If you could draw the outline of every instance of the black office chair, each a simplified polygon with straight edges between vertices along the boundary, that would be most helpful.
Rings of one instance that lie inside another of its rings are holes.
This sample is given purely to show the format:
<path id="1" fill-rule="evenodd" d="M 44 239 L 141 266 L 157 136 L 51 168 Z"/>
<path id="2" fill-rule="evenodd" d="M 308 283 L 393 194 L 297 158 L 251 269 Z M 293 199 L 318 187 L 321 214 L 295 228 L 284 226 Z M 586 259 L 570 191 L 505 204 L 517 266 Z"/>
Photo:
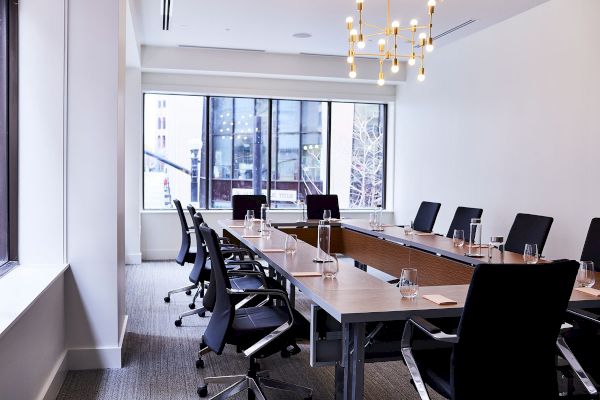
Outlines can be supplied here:
<path id="1" fill-rule="evenodd" d="M 423 201 L 421 204 L 413 221 L 413 227 L 416 231 L 425 232 L 432 232 L 441 204 L 432 202 Z"/>
<path id="2" fill-rule="evenodd" d="M 505 243 L 505 250 L 517 253 L 523 253 L 526 244 L 537 244 L 540 256 L 543 251 L 549 232 L 553 222 L 553 218 L 549 217 L 536 215 L 519 213 L 516 216 Z"/>
<path id="3" fill-rule="evenodd" d="M 578 263 L 573 260 L 553 263 L 533 265 L 483 264 L 475 269 L 456 334 L 448 334 L 422 317 L 411 317 L 406 324 L 402 340 L 402 354 L 421 399 L 429 399 L 424 382 L 447 399 L 558 399 L 558 389 L 556 356 L 559 351 L 563 357 L 571 362 L 582 382 L 590 383 L 567 346 L 560 339 L 560 333 L 578 269 Z M 418 332 L 428 339 L 413 348 L 413 331 Z M 519 282 L 537 282 L 520 288 Z M 509 286 L 515 293 L 507 292 Z M 596 390 L 591 386 L 590 395 Z"/>
<path id="4" fill-rule="evenodd" d="M 249 397 L 265 400 L 262 387 L 266 387 L 298 393 L 305 399 L 312 399 L 312 393 L 310 389 L 268 378 L 264 372 L 260 372 L 256 359 L 267 357 L 288 347 L 295 344 L 298 327 L 296 320 L 301 317 L 291 306 L 286 291 L 272 289 L 233 289 L 230 276 L 235 275 L 256 274 L 256 271 L 227 271 L 225 263 L 218 247 L 218 238 L 215 232 L 206 226 L 200 229 L 212 260 L 212 269 L 211 282 L 205 298 L 207 302 L 214 299 L 212 316 L 202 338 L 197 366 L 201 368 L 205 365 L 201 357 L 210 352 L 221 355 L 226 343 L 245 348 L 244 353 L 249 359 L 249 369 L 246 375 L 242 375 L 204 378 L 204 385 L 199 386 L 198 393 L 202 398 L 208 395 L 208 384 L 222 383 L 231 385 L 212 398 L 225 399 L 243 391 L 250 390 Z M 236 297 L 246 298 L 250 296 L 266 297 L 270 300 L 274 298 L 282 301 L 285 306 L 276 306 L 268 302 L 256 307 L 243 308 L 236 306 Z"/>
<path id="5" fill-rule="evenodd" d="M 472 208 L 459 206 L 456 211 L 452 221 L 448 230 L 447 237 L 452 238 L 455 230 L 463 230 L 466 238 L 470 231 L 470 225 L 471 219 L 476 218 L 481 218 L 482 212 L 483 214 L 483 209 L 477 208 Z M 476 232 L 472 232 L 473 237 L 467 239 L 472 242 L 474 238 Z"/>
<path id="6" fill-rule="evenodd" d="M 307 219 L 316 219 L 320 220 L 323 219 L 323 212 L 326 210 L 331 210 L 331 218 L 340 219 L 340 212 L 338 199 L 337 195 L 314 195 L 310 194 L 306 195 L 306 199 Z"/>
<path id="7" fill-rule="evenodd" d="M 600 308 L 576 308 L 570 307 L 568 311 L 570 318 L 569 322 L 573 324 L 574 328 L 565 333 L 565 339 L 590 376 L 596 383 L 600 383 L 600 365 L 597 360 L 600 360 Z M 596 271 L 600 271 L 600 218 L 593 218 L 590 224 L 581 256 L 581 261 L 593 261 Z"/>
<path id="8" fill-rule="evenodd" d="M 267 204 L 267 199 L 265 195 L 232 195 L 232 204 L 233 214 L 232 218 L 235 220 L 244 220 L 246 214 L 249 209 L 254 211 L 255 218 L 260 218 L 261 204 Z"/>
<path id="9" fill-rule="evenodd" d="M 196 301 L 198 297 L 204 298 L 205 292 L 205 283 L 210 282 L 211 266 L 211 262 L 202 236 L 200 232 L 200 227 L 205 224 L 199 211 L 192 219 L 195 233 L 197 250 L 194 265 L 189 275 L 189 279 L 197 289 L 192 301 L 189 305 L 190 311 L 181 314 L 175 321 L 175 326 L 181 327 L 183 318 L 193 315 L 204 317 L 207 310 L 206 307 L 196 309 Z M 219 237 L 219 245 L 221 253 L 230 258 L 227 262 L 227 269 L 262 269 L 262 265 L 256 261 L 250 260 L 245 260 L 244 257 L 250 254 L 249 250 L 232 246 L 228 244 L 223 244 Z M 239 281 L 240 284 L 244 283 L 243 287 L 257 288 L 262 286 L 262 281 L 255 278 L 249 278 L 244 281 Z M 232 256 L 238 256 L 238 260 L 232 259 Z M 188 210 L 193 207 L 188 205 Z"/>
<path id="10" fill-rule="evenodd" d="M 191 242 L 190 233 L 192 229 L 187 223 L 180 201 L 177 199 L 173 199 L 174 204 L 179 218 L 181 230 L 181 240 L 180 249 L 175 261 L 182 266 L 186 263 L 195 263 L 196 253 L 190 250 Z M 183 292 L 187 295 L 191 295 L 193 289 L 197 289 L 197 285 L 189 285 L 187 286 L 169 291 L 163 300 L 168 303 L 170 302 L 170 298 L 172 294 Z"/>

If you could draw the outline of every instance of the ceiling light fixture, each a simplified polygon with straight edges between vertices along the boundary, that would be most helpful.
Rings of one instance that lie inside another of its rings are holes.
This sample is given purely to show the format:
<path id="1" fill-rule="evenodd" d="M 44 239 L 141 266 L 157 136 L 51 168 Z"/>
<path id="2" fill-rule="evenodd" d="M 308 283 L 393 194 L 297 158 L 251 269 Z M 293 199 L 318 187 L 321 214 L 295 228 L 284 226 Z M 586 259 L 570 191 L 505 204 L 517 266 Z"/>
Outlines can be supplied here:
<path id="1" fill-rule="evenodd" d="M 427 4 L 429 19 L 429 25 L 420 25 L 416 19 L 410 20 L 409 26 L 401 26 L 398 20 L 392 22 L 390 0 L 387 1 L 386 26 L 382 27 L 367 23 L 363 21 L 364 0 L 356 0 L 358 15 L 358 27 L 354 29 L 354 18 L 350 16 L 346 18 L 346 27 L 349 37 L 349 47 L 346 60 L 350 67 L 349 77 L 354 79 L 357 75 L 356 57 L 378 57 L 380 66 L 377 83 L 381 87 L 385 82 L 383 69 L 384 61 L 391 60 L 391 72 L 396 73 L 400 71 L 399 59 L 406 59 L 409 66 L 414 66 L 419 59 L 420 67 L 417 79 L 420 83 L 425 80 L 425 70 L 424 66 L 425 50 L 430 53 L 434 49 L 432 33 L 432 22 L 437 0 L 428 0 Z M 377 53 L 361 53 L 355 49 L 362 49 L 366 48 L 366 41 L 371 42 L 370 37 L 380 37 L 377 42 Z M 398 54 L 398 42 L 409 43 L 410 49 L 410 54 Z M 362 31 L 365 26 L 375 28 L 375 32 L 367 34 Z M 419 29 L 424 31 L 417 36 Z M 420 52 L 415 51 L 418 46 Z"/>

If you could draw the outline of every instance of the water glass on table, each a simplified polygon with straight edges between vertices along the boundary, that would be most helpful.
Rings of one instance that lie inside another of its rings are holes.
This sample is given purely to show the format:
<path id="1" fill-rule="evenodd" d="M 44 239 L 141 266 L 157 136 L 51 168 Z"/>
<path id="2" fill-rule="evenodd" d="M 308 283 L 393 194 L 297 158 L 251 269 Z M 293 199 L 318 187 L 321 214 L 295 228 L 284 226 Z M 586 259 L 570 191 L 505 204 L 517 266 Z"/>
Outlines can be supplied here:
<path id="1" fill-rule="evenodd" d="M 526 244 L 525 247 L 523 257 L 526 264 L 537 264 L 539 260 L 539 257 L 538 248 L 537 244 Z"/>
<path id="2" fill-rule="evenodd" d="M 453 235 L 453 243 L 454 247 L 463 247 L 463 246 L 465 242 L 464 234 L 464 230 L 455 229 Z"/>
<path id="3" fill-rule="evenodd" d="M 418 293 L 418 278 L 417 269 L 411 268 L 402 268 L 401 274 L 399 282 L 399 286 L 400 292 L 402 297 L 407 298 L 415 298 Z"/>
<path id="4" fill-rule="evenodd" d="M 336 255 L 334 254 L 330 254 L 329 257 L 329 261 L 322 263 L 323 277 L 331 279 L 336 278 L 337 275 L 339 271 L 339 263 Z"/>
<path id="5" fill-rule="evenodd" d="M 286 236 L 284 248 L 286 254 L 294 255 L 297 250 L 297 246 L 298 238 L 296 234 L 290 234 Z"/>
<path id="6" fill-rule="evenodd" d="M 272 223 L 270 219 L 266 219 L 263 224 L 263 228 L 261 232 L 261 233 L 264 238 L 269 239 L 271 235 L 272 229 Z"/>
<path id="7" fill-rule="evenodd" d="M 414 226 L 414 222 L 411 220 L 409 224 L 405 225 L 404 226 L 404 231 L 405 235 L 409 235 L 413 234 Z"/>
<path id="8" fill-rule="evenodd" d="M 330 221 L 332 217 L 332 215 L 331 210 L 324 210 L 323 215 L 323 220 Z"/>
<path id="9" fill-rule="evenodd" d="M 581 261 L 577 276 L 576 281 L 579 287 L 592 287 L 595 283 L 595 272 L 594 263 L 590 261 Z"/>

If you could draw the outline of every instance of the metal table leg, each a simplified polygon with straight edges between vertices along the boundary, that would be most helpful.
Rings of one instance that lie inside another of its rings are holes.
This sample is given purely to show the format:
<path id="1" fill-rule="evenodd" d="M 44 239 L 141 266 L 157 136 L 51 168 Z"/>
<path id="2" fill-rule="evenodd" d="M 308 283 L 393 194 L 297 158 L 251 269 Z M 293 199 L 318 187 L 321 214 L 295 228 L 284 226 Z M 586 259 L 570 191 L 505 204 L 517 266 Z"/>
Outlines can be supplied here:
<path id="1" fill-rule="evenodd" d="M 290 281 L 289 295 L 290 303 L 293 308 L 295 308 L 295 304 L 296 290 L 295 285 L 293 285 Z"/>
<path id="2" fill-rule="evenodd" d="M 357 323 L 347 324 L 343 324 L 342 353 L 342 360 L 340 368 L 336 364 L 336 400 L 364 400 L 364 363 L 365 323 Z"/>

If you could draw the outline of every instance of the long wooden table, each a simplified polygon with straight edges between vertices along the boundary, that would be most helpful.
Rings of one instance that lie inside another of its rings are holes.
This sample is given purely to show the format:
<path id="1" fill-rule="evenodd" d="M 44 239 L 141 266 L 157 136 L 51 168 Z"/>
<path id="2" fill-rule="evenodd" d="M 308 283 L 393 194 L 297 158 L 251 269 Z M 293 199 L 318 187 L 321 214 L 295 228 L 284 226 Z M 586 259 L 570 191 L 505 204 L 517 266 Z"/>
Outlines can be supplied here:
<path id="1" fill-rule="evenodd" d="M 373 322 L 405 320 L 414 315 L 427 317 L 460 316 L 468 289 L 467 274 L 457 277 L 451 268 L 444 273 L 437 271 L 440 276 L 431 281 L 461 281 L 457 284 L 425 285 L 420 287 L 418 296 L 414 299 L 402 298 L 397 288 L 357 268 L 341 265 L 336 279 L 325 279 L 321 277 L 306 277 L 294 276 L 298 272 L 319 272 L 322 266 L 312 261 L 316 254 L 316 247 L 299 240 L 297 252 L 293 255 L 267 251 L 271 249 L 283 249 L 287 234 L 282 230 L 274 229 L 270 238 L 243 237 L 248 234 L 256 236 L 257 230 L 249 231 L 235 226 L 243 225 L 243 221 L 225 220 L 219 222 L 224 231 L 257 254 L 315 304 L 342 325 L 341 358 L 336 365 L 336 399 L 355 400 L 364 399 L 364 376 L 366 323 Z M 366 257 L 373 247 L 365 246 L 365 239 L 371 235 L 359 231 L 363 224 L 353 221 L 340 228 L 341 241 L 337 244 L 348 253 L 358 250 L 359 255 Z M 452 249 L 442 246 L 434 248 L 435 243 L 445 244 L 437 237 L 419 237 L 415 241 L 394 237 L 394 241 L 410 241 L 411 245 L 420 241 L 436 254 L 452 253 Z M 598 298 L 574 290 L 570 302 L 577 307 L 587 307 L 600 306 Z M 440 306 L 423 298 L 423 294 L 439 294 L 458 301 L 456 305 Z M 383 243 L 410 249 L 406 244 L 391 242 L 377 232 L 377 239 Z M 419 265 L 419 280 L 427 282 L 428 270 Z M 353 235 L 363 235 L 363 240 L 357 243 Z M 456 263 L 463 268 L 473 269 L 468 264 Z M 383 234 L 391 238 L 393 227 Z M 380 259 L 389 262 L 384 254 L 379 254 Z M 401 262 L 398 258 L 393 258 L 397 264 Z M 457 253 L 457 259 L 465 256 Z M 417 258 L 411 265 L 419 263 Z"/>

